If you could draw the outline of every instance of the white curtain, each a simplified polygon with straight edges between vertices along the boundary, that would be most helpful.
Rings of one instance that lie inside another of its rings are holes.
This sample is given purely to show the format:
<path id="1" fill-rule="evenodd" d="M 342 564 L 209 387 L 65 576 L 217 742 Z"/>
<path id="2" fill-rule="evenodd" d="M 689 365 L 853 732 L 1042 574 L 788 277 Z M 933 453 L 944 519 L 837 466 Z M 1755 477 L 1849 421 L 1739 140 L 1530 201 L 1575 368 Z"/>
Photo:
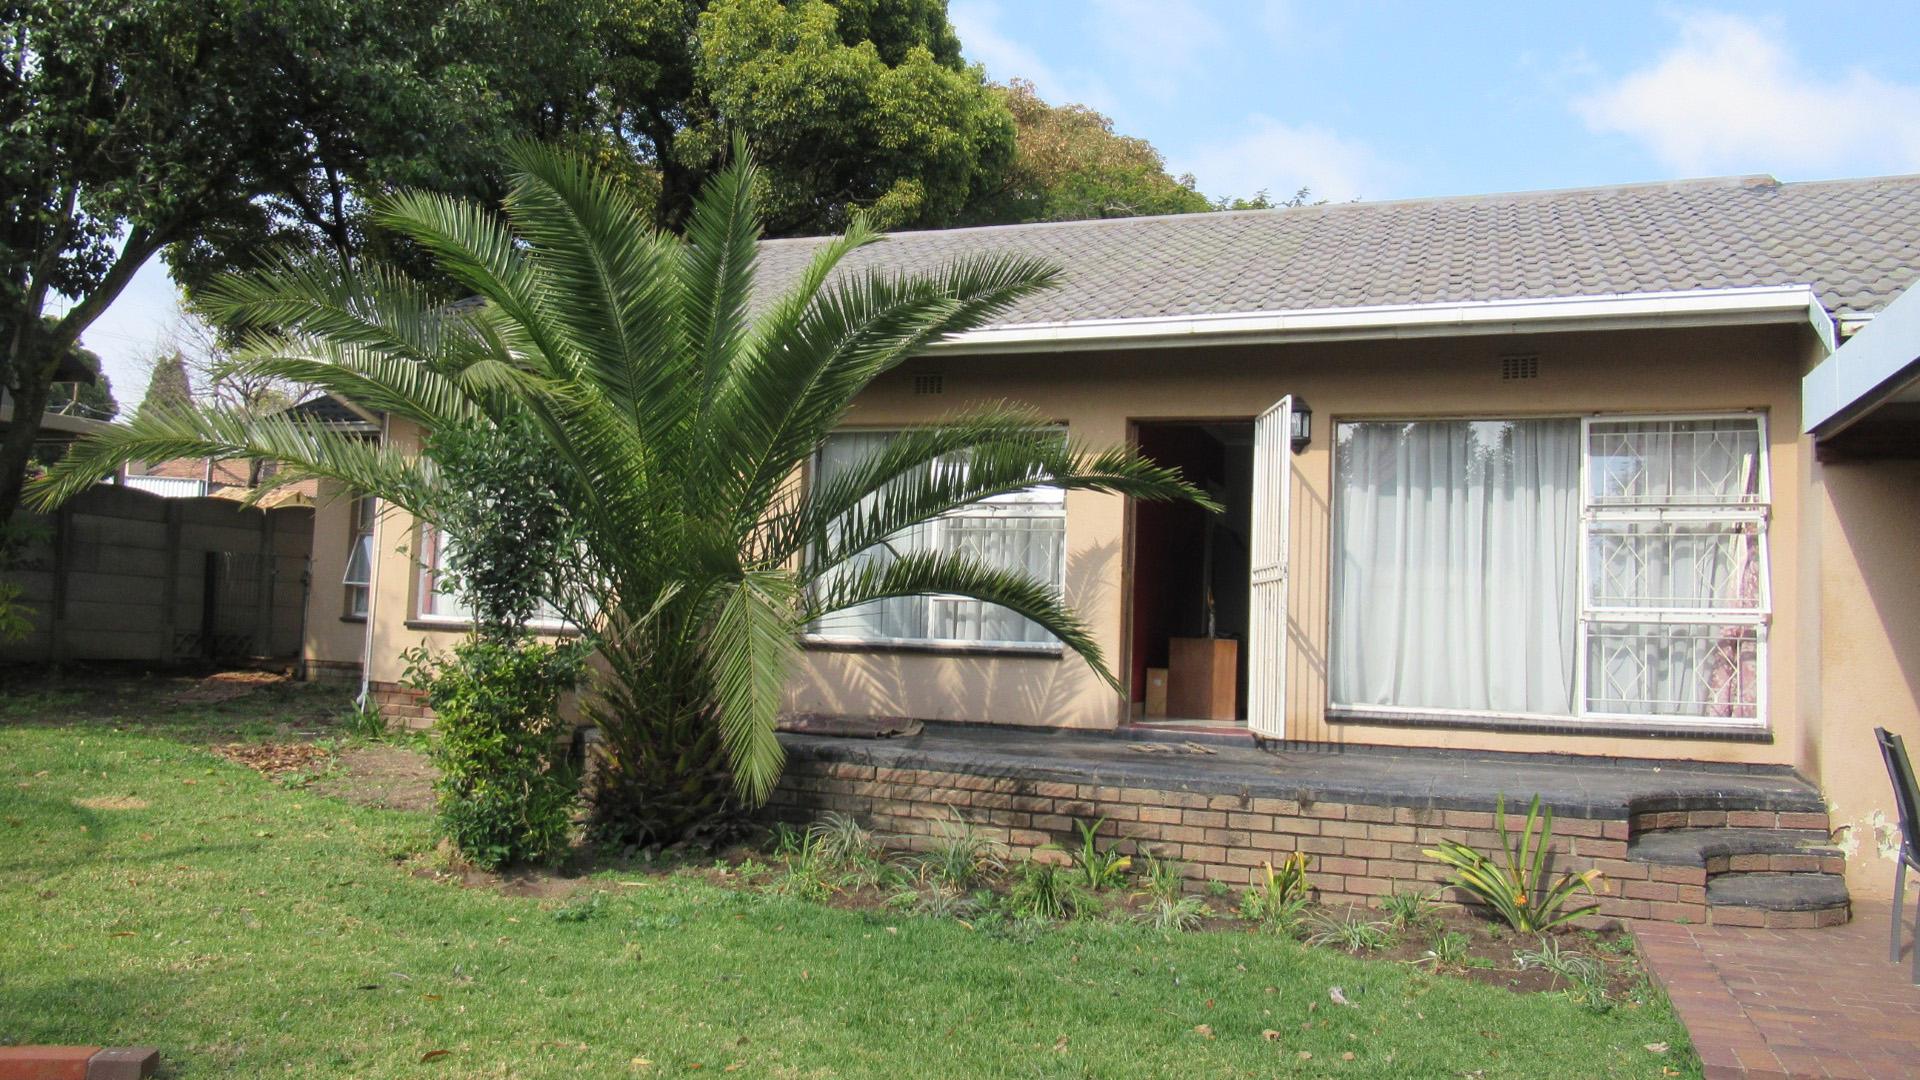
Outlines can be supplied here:
<path id="1" fill-rule="evenodd" d="M 980 506 L 894 534 L 851 560 L 846 569 L 886 565 L 905 554 L 935 551 L 968 554 L 997 566 L 1023 570 L 1042 581 L 1060 585 L 1065 503 L 1060 489 L 1042 487 L 991 500 Z M 914 596 L 879 601 L 830 615 L 815 625 L 814 633 L 835 637 L 1004 643 L 1045 643 L 1054 639 L 1036 624 L 1001 607 L 963 598 Z M 827 439 L 819 456 L 819 475 L 824 481 L 844 472 L 883 448 L 893 432 L 838 432 Z M 885 494 L 869 496 L 868 505 Z"/>
<path id="2" fill-rule="evenodd" d="M 1576 626 L 1579 616 L 1578 545 L 1580 425 L 1576 419 L 1528 421 L 1351 422 L 1337 428 L 1331 679 L 1333 704 L 1556 715 L 1575 713 Z"/>

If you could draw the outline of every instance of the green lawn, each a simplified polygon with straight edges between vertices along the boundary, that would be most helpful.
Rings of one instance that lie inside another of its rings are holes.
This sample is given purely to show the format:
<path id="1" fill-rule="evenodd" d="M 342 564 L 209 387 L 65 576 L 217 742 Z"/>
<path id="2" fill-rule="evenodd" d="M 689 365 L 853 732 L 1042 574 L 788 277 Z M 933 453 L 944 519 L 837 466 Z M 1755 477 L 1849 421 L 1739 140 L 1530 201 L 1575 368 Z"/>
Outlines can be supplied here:
<path id="1" fill-rule="evenodd" d="M 972 931 L 957 922 L 869 916 L 714 887 L 694 878 L 604 874 L 590 885 L 604 896 L 592 918 L 555 918 L 555 904 L 426 880 L 408 869 L 432 843 L 422 816 L 362 808 L 269 781 L 184 742 L 89 724 L 22 725 L 22 708 L 3 708 L 0 724 L 0 1041 L 159 1045 L 173 1075 L 529 1076 L 1023 1076 L 1696 1076 L 1673 1014 L 1659 1003 L 1596 1014 L 1556 995 L 1524 995 L 1246 933 L 1163 935 L 1132 927 L 1085 923 L 1023 939 Z M 1328 1001 L 1336 985 L 1354 1007 Z"/>

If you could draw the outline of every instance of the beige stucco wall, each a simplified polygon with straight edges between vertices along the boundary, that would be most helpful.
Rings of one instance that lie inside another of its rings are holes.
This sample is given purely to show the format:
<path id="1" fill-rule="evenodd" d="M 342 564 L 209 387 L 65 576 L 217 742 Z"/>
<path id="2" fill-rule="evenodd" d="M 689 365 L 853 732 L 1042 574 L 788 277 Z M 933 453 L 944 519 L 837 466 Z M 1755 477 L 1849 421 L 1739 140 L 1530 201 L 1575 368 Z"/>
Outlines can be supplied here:
<path id="1" fill-rule="evenodd" d="M 1891 891 L 1897 818 L 1888 777 L 1873 737 L 1873 728 L 1883 725 L 1906 739 L 1910 754 L 1920 753 L 1920 588 L 1920 548 L 1913 539 L 1916 515 L 1920 515 L 1920 462 L 1863 462 L 1814 465 L 1810 505 L 1811 526 L 1819 531 L 1818 571 L 1822 597 L 1819 627 L 1819 738 L 1811 749 L 1806 773 L 1818 782 L 1828 798 L 1839 843 L 1849 851 L 1849 884 L 1856 894 L 1887 896 Z"/>
<path id="2" fill-rule="evenodd" d="M 1801 509 L 1808 460 L 1797 448 L 1798 388 L 1812 334 L 1800 327 L 1558 334 L 1053 356 L 928 358 L 882 380 L 856 407 L 853 423 L 880 425 L 922 423 L 971 404 L 1008 399 L 1026 402 L 1095 445 L 1125 441 L 1135 420 L 1248 419 L 1287 392 L 1306 398 L 1314 411 L 1314 437 L 1294 467 L 1288 737 L 1327 743 L 1370 743 L 1801 764 L 1813 740 L 1806 719 L 1799 624 L 1808 581 L 1802 565 Z M 1513 416 L 1600 412 L 1688 412 L 1758 409 L 1768 414 L 1774 515 L 1771 531 L 1773 606 L 1769 684 L 1772 743 L 1501 732 L 1329 723 L 1325 720 L 1333 422 L 1358 418 Z M 1121 722 L 1124 705 L 1080 660 L 810 650 L 791 694 L 796 710 L 891 714 L 933 719 L 1106 728 Z M 1067 503 L 1067 597 L 1088 619 L 1115 670 L 1124 670 L 1126 507 L 1118 497 L 1072 492 Z M 1539 354 L 1538 379 L 1501 380 L 1500 356 L 1517 352 Z M 912 395 L 914 373 L 942 372 L 946 391 L 939 397 Z"/>
<path id="3" fill-rule="evenodd" d="M 1870 729 L 1884 722 L 1920 744 L 1920 583 L 1907 535 L 1920 498 L 1920 465 L 1818 465 L 1797 430 L 1799 377 L 1817 354 L 1808 331 L 1784 327 L 1641 331 L 1052 356 L 927 358 L 883 379 L 857 406 L 852 422 L 877 425 L 923 423 L 983 401 L 1019 400 L 1066 424 L 1075 438 L 1097 445 L 1125 441 L 1135 420 L 1248 419 L 1284 393 L 1301 395 L 1314 407 L 1314 440 L 1295 461 L 1288 725 L 1291 737 L 1330 743 L 1371 743 L 1792 764 L 1823 784 L 1854 848 L 1855 888 L 1884 893 L 1891 872 L 1873 853 L 1872 814 L 1893 815 Z M 1329 724 L 1324 717 L 1333 422 L 1348 418 L 1516 416 L 1582 412 L 1680 412 L 1762 409 L 1768 417 L 1773 515 L 1770 537 L 1773 605 L 1768 692 L 1772 742 L 1754 743 Z M 790 688 L 791 706 L 804 711 L 906 715 L 930 719 L 1106 728 L 1121 721 L 1123 704 L 1080 660 L 808 650 Z M 1067 595 L 1089 621 L 1114 670 L 1125 671 L 1127 509 L 1120 498 L 1075 492 L 1067 500 Z M 417 643 L 443 649 L 459 639 L 459 631 L 407 625 L 417 603 L 413 522 L 392 511 L 380 520 L 371 678 L 392 683 L 404 674 L 399 652 Z M 347 511 L 343 500 L 324 504 L 316 520 L 315 597 L 338 605 Z M 312 648 L 357 657 L 358 625 L 310 624 Z M 1502 382 L 1498 358 L 1519 351 L 1540 355 L 1538 379 Z M 914 396 L 912 375 L 943 373 L 944 395 Z M 403 427 L 392 433 L 397 446 L 413 446 L 414 434 Z"/>
<path id="4" fill-rule="evenodd" d="M 338 483 L 322 481 L 315 506 L 307 616 L 304 631 L 303 658 L 321 665 L 358 664 L 361 660 L 365 629 L 364 620 L 345 617 L 345 592 L 342 580 L 352 538 L 352 500 Z"/>
<path id="5" fill-rule="evenodd" d="M 1920 560 L 1910 534 L 1920 506 L 1920 463 L 1819 464 L 1798 429 L 1800 376 L 1823 353 L 1807 330 L 1781 327 L 1564 334 L 1170 351 L 922 359 L 879 381 L 850 419 L 865 426 L 923 423 L 984 402 L 1020 401 L 1065 424 L 1075 438 L 1094 445 L 1122 443 L 1137 420 L 1248 419 L 1285 393 L 1303 396 L 1314 409 L 1314 438 L 1294 467 L 1288 732 L 1303 740 L 1791 764 L 1822 785 L 1849 860 L 1849 884 L 1861 895 L 1886 895 L 1893 875 L 1883 847 L 1895 819 L 1890 791 L 1871 733 L 1887 725 L 1920 749 Z M 1515 416 L 1602 412 L 1676 412 L 1762 409 L 1768 418 L 1773 517 L 1770 534 L 1773 607 L 1768 695 L 1772 741 L 1760 743 L 1331 724 L 1325 721 L 1333 423 L 1346 418 Z M 791 707 L 801 711 L 902 715 L 941 720 L 1109 728 L 1124 716 L 1123 702 L 1081 660 L 808 649 L 790 687 Z M 1114 671 L 1125 672 L 1127 507 L 1121 498 L 1075 492 L 1067 497 L 1067 597 L 1089 621 Z M 460 630 L 409 625 L 418 604 L 414 522 L 390 510 L 378 524 L 371 679 L 395 683 L 405 674 L 400 651 L 418 644 L 444 649 L 460 639 Z M 315 519 L 307 656 L 358 661 L 363 624 L 340 619 L 351 504 L 324 491 Z M 1514 353 L 1539 354 L 1538 379 L 1502 382 L 1499 357 Z M 944 375 L 944 395 L 914 396 L 911 377 L 932 371 Z M 391 438 L 402 449 L 417 445 L 416 433 L 399 424 Z"/>

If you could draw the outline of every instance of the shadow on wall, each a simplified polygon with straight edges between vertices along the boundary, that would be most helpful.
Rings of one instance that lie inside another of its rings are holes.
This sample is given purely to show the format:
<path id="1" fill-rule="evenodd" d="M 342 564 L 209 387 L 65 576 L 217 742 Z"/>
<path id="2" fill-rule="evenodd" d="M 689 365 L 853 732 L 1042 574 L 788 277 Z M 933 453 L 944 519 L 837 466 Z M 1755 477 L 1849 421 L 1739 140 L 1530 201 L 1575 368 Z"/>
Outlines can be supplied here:
<path id="1" fill-rule="evenodd" d="M 1862 588 L 1828 600 L 1822 626 L 1820 785 L 1834 805 L 1837 840 L 1853 854 L 1849 886 L 1860 892 L 1886 896 L 1890 886 L 1884 869 L 1898 831 L 1890 782 L 1873 740 L 1872 728 L 1883 725 L 1913 743 L 1920 742 L 1920 551 L 1913 534 L 1916 513 L 1920 511 L 1920 465 L 1909 461 L 1823 465 L 1821 473 L 1845 547 L 1826 556 L 1852 559 Z M 1861 601 L 1871 606 L 1871 614 L 1857 609 Z M 1891 653 L 1893 672 L 1881 663 Z"/>
<path id="2" fill-rule="evenodd" d="M 1069 653 L 1059 659 L 913 652 L 901 650 L 811 649 L 796 675 L 796 689 L 790 698 L 802 703 L 801 709 L 860 716 L 895 716 L 919 719 L 1038 725 L 1089 723 L 1113 717 L 1119 697 L 1100 684 L 1077 656 Z M 1105 613 L 1090 610 L 1085 600 L 1111 591 L 1117 598 L 1118 545 L 1107 543 L 1070 555 L 1066 572 L 1066 595 L 1096 627 Z M 1110 668 L 1118 667 L 1120 656 L 1106 656 Z"/>
<path id="3" fill-rule="evenodd" d="M 1913 530 L 1916 513 L 1920 513 L 1920 464 L 1888 463 L 1824 466 L 1823 479 L 1834 503 L 1837 520 L 1876 613 L 1878 626 L 1884 631 L 1903 678 L 1908 699 L 1920 698 L 1920 557 Z"/>
<path id="4" fill-rule="evenodd" d="M 1330 605 L 1333 531 L 1330 502 L 1303 480 L 1296 465 L 1292 478 L 1292 515 L 1287 640 L 1287 740 L 1310 740 L 1320 743 L 1342 742 L 1343 733 L 1325 721 L 1324 711 L 1330 674 L 1325 644 L 1330 638 Z"/>

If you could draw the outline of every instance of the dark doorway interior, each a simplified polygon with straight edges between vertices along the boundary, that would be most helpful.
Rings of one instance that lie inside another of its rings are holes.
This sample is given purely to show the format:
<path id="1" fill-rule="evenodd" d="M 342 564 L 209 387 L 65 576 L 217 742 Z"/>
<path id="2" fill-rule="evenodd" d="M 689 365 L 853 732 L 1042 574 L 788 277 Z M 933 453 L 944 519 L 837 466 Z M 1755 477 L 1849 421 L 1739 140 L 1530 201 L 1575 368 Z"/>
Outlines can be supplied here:
<path id="1" fill-rule="evenodd" d="M 1237 717 L 1245 718 L 1247 668 L 1244 644 L 1248 627 L 1249 545 L 1254 426 L 1250 421 L 1226 422 L 1138 423 L 1135 428 L 1138 450 L 1156 463 L 1175 468 L 1225 507 L 1218 515 L 1191 505 L 1143 502 L 1135 504 L 1132 576 L 1129 584 L 1132 619 L 1129 659 L 1131 695 L 1136 718 L 1144 713 L 1148 669 L 1167 667 L 1171 639 L 1215 637 L 1238 640 Z"/>

